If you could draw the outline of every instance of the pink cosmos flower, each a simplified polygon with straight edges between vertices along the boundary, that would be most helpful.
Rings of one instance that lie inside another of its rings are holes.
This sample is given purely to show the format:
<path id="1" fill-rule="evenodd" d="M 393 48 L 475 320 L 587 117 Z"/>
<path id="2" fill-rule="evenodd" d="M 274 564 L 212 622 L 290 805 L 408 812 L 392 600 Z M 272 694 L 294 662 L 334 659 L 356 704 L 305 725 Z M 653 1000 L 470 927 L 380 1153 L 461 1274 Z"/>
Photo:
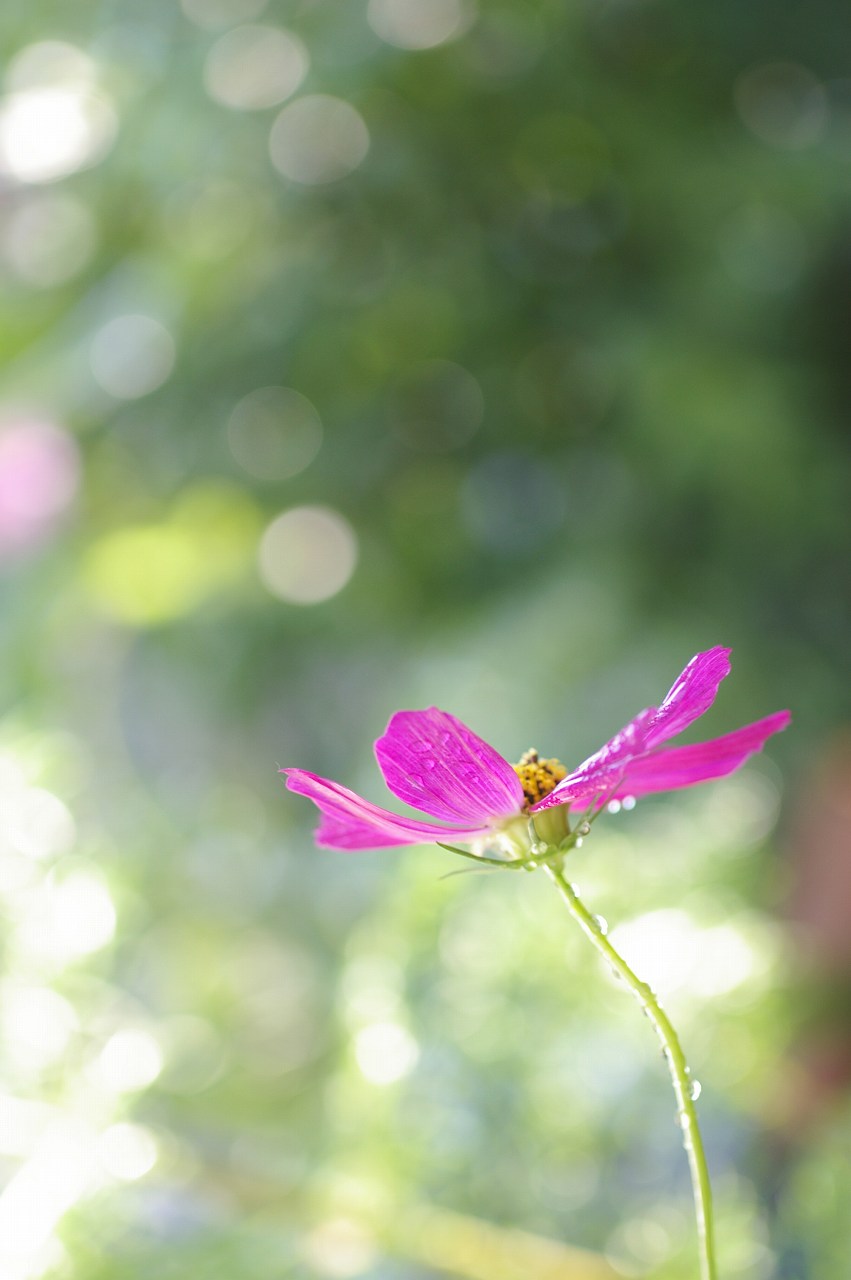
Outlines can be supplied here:
<path id="1" fill-rule="evenodd" d="M 717 646 L 693 657 L 659 706 L 642 710 L 607 743 L 570 773 L 555 759 L 542 759 L 532 750 L 514 766 L 454 716 L 436 708 L 396 712 L 374 747 L 379 767 L 392 794 L 437 822 L 401 816 L 376 806 L 337 783 L 297 768 L 284 769 L 289 790 L 310 797 L 323 816 L 315 837 L 318 844 L 332 849 L 353 850 L 445 841 L 475 842 L 497 837 L 519 819 L 527 826 L 529 817 L 558 806 L 596 809 L 608 802 L 691 786 L 730 774 L 790 722 L 786 709 L 705 743 L 661 749 L 663 745 L 707 711 L 730 668 L 729 649 Z"/>

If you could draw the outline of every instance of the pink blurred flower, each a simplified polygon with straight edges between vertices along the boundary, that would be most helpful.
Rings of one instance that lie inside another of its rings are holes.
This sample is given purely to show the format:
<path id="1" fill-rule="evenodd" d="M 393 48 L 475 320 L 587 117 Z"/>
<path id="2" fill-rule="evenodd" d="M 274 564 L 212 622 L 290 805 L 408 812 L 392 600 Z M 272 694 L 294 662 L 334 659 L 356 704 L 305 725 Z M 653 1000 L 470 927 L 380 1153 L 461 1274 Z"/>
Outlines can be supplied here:
<path id="1" fill-rule="evenodd" d="M 368 802 L 337 783 L 297 768 L 283 769 L 289 790 L 310 797 L 323 816 L 315 838 L 323 847 L 351 850 L 444 841 L 474 842 L 498 834 L 506 825 L 558 806 L 598 807 L 607 802 L 695 785 L 731 774 L 773 734 L 787 727 L 791 714 L 784 710 L 725 735 L 700 744 L 659 749 L 708 710 L 730 668 L 729 650 L 718 646 L 694 656 L 660 704 L 643 710 L 607 743 L 570 773 L 556 760 L 542 760 L 533 751 L 514 766 L 452 715 L 436 708 L 394 713 L 374 750 L 388 789 L 401 800 L 439 823 L 400 816 Z"/>
<path id="2" fill-rule="evenodd" d="M 47 422 L 35 419 L 18 419 L 0 426 L 0 558 L 6 558 L 39 543 L 52 529 L 73 500 L 79 484 L 79 454 L 73 438 L 61 429 Z"/>

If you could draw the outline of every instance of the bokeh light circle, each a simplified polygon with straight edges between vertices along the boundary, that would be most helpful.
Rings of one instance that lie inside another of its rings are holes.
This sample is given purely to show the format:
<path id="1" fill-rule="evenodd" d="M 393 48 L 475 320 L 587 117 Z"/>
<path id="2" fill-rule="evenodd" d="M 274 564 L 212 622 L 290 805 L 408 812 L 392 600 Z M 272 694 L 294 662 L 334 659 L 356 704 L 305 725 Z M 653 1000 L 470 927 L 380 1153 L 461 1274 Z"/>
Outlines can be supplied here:
<path id="1" fill-rule="evenodd" d="M 97 332 L 91 347 L 90 358 L 92 371 L 99 384 L 111 395 L 118 399 L 132 400 L 146 395 L 158 388 L 169 376 L 175 363 L 175 348 L 173 340 L 167 329 L 158 321 L 147 315 L 129 314 L 116 317 L 108 322 Z"/>
<path id="2" fill-rule="evenodd" d="M 224 28 L 258 17 L 266 7 L 268 0 L 180 0 L 182 9 L 186 17 L 196 25 L 204 29 L 213 30 Z"/>
<path id="3" fill-rule="evenodd" d="M 100 876 L 91 872 L 77 870 L 63 879 L 52 883 L 50 888 L 47 925 L 41 922 L 41 950 L 59 961 L 66 960 L 98 951 L 111 941 L 115 933 L 117 915 L 112 896 Z"/>
<path id="4" fill-rule="evenodd" d="M 205 85 L 210 96 L 223 105 L 239 110 L 257 110 L 277 105 L 292 95 L 303 81 L 309 68 L 309 57 L 303 41 L 285 29 L 256 25 L 244 25 L 227 32 L 219 38 L 207 57 L 204 73 Z"/>
<path id="5" fill-rule="evenodd" d="M 320 603 L 334 596 L 347 584 L 355 569 L 358 556 L 357 538 L 350 524 L 336 511 L 322 506 L 302 506 L 290 510 L 276 517 L 263 533 L 259 549 L 259 571 L 263 583 L 272 594 L 288 603 L 307 605 Z"/>
<path id="6" fill-rule="evenodd" d="M 126 1122 L 121 1122 L 111 1126 L 102 1134 L 98 1144 L 98 1154 L 104 1170 L 112 1176 L 122 1181 L 134 1181 L 142 1177 L 152 1169 L 158 1158 L 157 1143 L 150 1131 L 142 1126 Z"/>
<path id="7" fill-rule="evenodd" d="M 114 1033 L 105 1044 L 98 1060 L 98 1077 L 109 1089 L 119 1093 L 137 1092 L 145 1089 L 157 1079 L 163 1067 L 163 1054 L 158 1042 L 149 1032 L 136 1028 L 126 1028 Z"/>
<path id="8" fill-rule="evenodd" d="M 0 1004 L 0 1038 L 4 1045 L 4 1054 L 13 1065 L 29 1070 L 38 1071 L 60 1058 L 65 1051 L 72 1036 L 79 1029 L 79 1020 L 70 1002 L 51 988 L 16 984 L 9 981 L 3 989 Z"/>
<path id="9" fill-rule="evenodd" d="M 52 191 L 35 194 L 19 205 L 10 215 L 3 239 L 4 257 L 16 275 L 30 285 L 46 288 L 64 283 L 84 268 L 90 260 L 96 246 L 97 235 L 92 214 L 83 202 L 67 193 Z"/>
<path id="10" fill-rule="evenodd" d="M 732 278 L 746 287 L 765 294 L 780 293 L 797 283 L 807 263 L 808 245 L 800 223 L 783 208 L 748 203 L 736 209 L 726 218 L 719 231 L 719 253 L 724 266 Z"/>
<path id="11" fill-rule="evenodd" d="M 283 109 L 273 124 L 269 141 L 270 154 L 273 165 L 284 176 L 303 185 L 319 185 L 339 180 L 354 171 L 364 160 L 370 145 L 369 133 L 362 117 L 349 103 L 331 95 L 314 94 L 298 98 Z"/>
<path id="12" fill-rule="evenodd" d="M 83 85 L 94 83 L 96 75 L 96 66 L 90 56 L 77 46 L 64 41 L 48 40 L 26 45 L 10 61 L 5 77 L 5 84 L 8 91 L 17 92 L 48 84 Z"/>
<path id="13" fill-rule="evenodd" d="M 10 95 L 0 107 L 0 170 L 23 183 L 51 182 L 99 162 L 112 145 L 117 129 L 117 120 L 112 106 L 104 96 L 86 86 L 41 86 Z"/>
<path id="14" fill-rule="evenodd" d="M 742 121 L 755 136 L 772 146 L 788 149 L 799 149 L 812 145 L 820 138 L 827 122 L 828 110 L 826 95 L 820 83 L 810 71 L 796 63 L 778 62 L 754 67 L 741 75 L 736 82 L 734 90 L 735 103 Z"/>
<path id="15" fill-rule="evenodd" d="M 362 1074 L 371 1084 L 386 1085 L 394 1083 L 410 1073 L 419 1058 L 419 1046 L 406 1028 L 394 1022 L 380 1022 L 363 1027 L 355 1036 L 355 1058 Z"/>
<path id="16" fill-rule="evenodd" d="M 52 182 L 100 161 L 112 145 L 117 129 L 117 116 L 110 100 L 97 86 L 97 66 L 84 51 L 67 42 L 50 40 L 24 46 L 10 62 L 5 78 L 7 95 L 0 104 L 0 171 L 23 183 Z"/>
<path id="17" fill-rule="evenodd" d="M 464 0 L 369 0 L 367 15 L 369 24 L 378 36 L 387 43 L 403 49 L 416 50 L 433 48 L 457 37 L 468 29 L 474 19 L 474 9 Z"/>
<path id="18" fill-rule="evenodd" d="M 290 387 L 270 386 L 253 390 L 237 404 L 230 417 L 227 430 L 229 446 L 235 459 L 247 473 L 261 480 L 277 481 L 291 478 L 304 470 L 315 458 L 322 444 L 323 430 L 318 412 L 308 399 Z"/>
<path id="19" fill-rule="evenodd" d="M 484 411 L 484 398 L 478 382 L 466 369 L 456 363 L 444 360 L 427 360 L 414 365 L 400 380 L 391 399 L 390 415 L 394 433 L 412 448 L 424 452 L 437 452 L 450 450 L 466 443 L 480 426 Z"/>

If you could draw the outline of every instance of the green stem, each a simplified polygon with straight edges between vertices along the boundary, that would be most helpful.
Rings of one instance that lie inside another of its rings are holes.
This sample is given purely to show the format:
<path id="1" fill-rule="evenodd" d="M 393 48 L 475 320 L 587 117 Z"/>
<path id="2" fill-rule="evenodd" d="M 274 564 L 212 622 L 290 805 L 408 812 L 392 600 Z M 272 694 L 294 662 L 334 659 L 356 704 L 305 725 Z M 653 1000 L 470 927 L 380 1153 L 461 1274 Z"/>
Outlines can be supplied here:
<path id="1" fill-rule="evenodd" d="M 572 915 L 588 938 L 618 976 L 626 983 L 652 1024 L 661 1042 L 669 1068 L 677 1101 L 678 1116 L 690 1169 L 696 1217 L 702 1280 L 718 1280 L 714 1248 L 711 1186 L 694 1101 L 691 1095 L 692 1083 L 684 1055 L 677 1034 L 650 987 L 639 979 L 607 938 L 597 919 L 588 911 L 572 886 L 557 867 L 548 865 L 544 869 L 557 888 Z"/>

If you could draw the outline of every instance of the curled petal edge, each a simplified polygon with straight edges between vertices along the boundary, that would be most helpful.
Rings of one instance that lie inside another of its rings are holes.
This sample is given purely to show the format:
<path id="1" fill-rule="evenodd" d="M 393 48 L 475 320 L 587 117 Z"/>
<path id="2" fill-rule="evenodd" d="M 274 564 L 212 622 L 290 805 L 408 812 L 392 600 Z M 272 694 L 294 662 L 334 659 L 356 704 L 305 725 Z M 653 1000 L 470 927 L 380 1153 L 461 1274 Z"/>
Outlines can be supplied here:
<path id="1" fill-rule="evenodd" d="M 312 800 L 322 813 L 322 820 L 315 836 L 317 843 L 328 848 L 350 851 L 436 842 L 440 840 L 467 842 L 490 833 L 491 826 L 468 828 L 456 826 L 441 826 L 397 815 L 371 803 L 338 783 L 297 768 L 280 769 L 285 776 L 288 789 Z"/>
<path id="2" fill-rule="evenodd" d="M 710 708 L 714 702 L 721 682 L 731 672 L 730 649 L 719 645 L 694 656 L 669 690 L 648 727 L 643 746 L 648 751 L 680 733 Z"/>

